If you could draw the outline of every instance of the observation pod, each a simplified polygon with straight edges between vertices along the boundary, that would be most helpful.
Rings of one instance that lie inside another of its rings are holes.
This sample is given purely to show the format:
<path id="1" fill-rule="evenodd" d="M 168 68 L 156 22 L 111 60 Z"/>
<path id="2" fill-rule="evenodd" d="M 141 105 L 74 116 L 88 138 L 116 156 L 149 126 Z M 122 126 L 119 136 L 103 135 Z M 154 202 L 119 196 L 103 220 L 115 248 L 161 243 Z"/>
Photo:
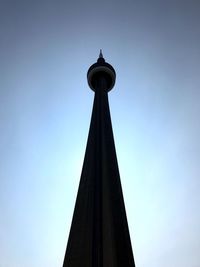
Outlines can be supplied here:
<path id="1" fill-rule="evenodd" d="M 106 60 L 103 57 L 101 49 L 100 51 L 99 57 L 97 61 L 97 62 L 92 65 L 89 69 L 87 75 L 88 83 L 90 88 L 94 91 L 96 91 L 99 86 L 101 87 L 108 92 L 109 91 L 114 87 L 116 78 L 116 74 L 114 69 L 111 65 L 104 61 Z"/>

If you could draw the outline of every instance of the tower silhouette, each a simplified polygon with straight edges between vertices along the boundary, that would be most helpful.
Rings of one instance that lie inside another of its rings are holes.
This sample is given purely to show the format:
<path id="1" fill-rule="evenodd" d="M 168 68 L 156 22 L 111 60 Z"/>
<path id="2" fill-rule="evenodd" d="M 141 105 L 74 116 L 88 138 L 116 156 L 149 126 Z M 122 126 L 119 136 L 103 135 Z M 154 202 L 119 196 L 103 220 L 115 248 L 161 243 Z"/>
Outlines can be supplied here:
<path id="1" fill-rule="evenodd" d="M 135 267 L 130 238 L 124 203 L 117 160 L 112 129 L 108 98 L 108 92 L 114 87 L 116 75 L 114 68 L 110 64 L 106 63 L 101 51 L 97 62 L 90 67 L 87 74 L 88 83 L 90 87 L 95 93 L 91 122 L 80 182 L 74 212 L 68 242 L 63 264 L 63 267 Z"/>

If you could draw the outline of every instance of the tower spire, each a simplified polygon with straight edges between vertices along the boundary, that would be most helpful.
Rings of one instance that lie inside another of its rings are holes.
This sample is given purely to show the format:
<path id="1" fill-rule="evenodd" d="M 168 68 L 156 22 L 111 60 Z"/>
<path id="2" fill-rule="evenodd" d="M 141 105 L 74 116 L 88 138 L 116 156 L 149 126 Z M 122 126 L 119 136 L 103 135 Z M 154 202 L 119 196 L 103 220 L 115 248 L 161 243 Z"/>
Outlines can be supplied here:
<path id="1" fill-rule="evenodd" d="M 87 74 L 88 82 L 91 89 L 95 92 L 93 108 L 87 144 L 80 182 L 69 236 L 63 267 L 135 267 L 125 209 L 122 191 L 118 166 L 111 121 L 108 98 L 108 91 L 112 89 L 115 83 L 115 79 L 116 75 L 113 67 L 100 57 L 97 62 L 90 67 Z"/>
<path id="2" fill-rule="evenodd" d="M 103 58 L 102 48 L 101 50 L 100 48 L 100 51 L 99 58 Z"/>
<path id="3" fill-rule="evenodd" d="M 104 63 L 105 61 L 104 57 L 103 56 L 102 49 L 100 49 L 99 58 L 97 60 L 98 63 Z"/>

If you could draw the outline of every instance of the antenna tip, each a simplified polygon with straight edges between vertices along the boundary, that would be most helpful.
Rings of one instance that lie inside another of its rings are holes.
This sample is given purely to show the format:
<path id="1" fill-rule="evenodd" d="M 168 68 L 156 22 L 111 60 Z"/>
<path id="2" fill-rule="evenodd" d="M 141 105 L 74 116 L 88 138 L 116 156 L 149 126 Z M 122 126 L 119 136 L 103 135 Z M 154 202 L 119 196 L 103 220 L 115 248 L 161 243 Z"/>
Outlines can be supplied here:
<path id="1" fill-rule="evenodd" d="M 100 48 L 100 51 L 99 58 L 103 58 L 102 48 L 101 50 Z"/>

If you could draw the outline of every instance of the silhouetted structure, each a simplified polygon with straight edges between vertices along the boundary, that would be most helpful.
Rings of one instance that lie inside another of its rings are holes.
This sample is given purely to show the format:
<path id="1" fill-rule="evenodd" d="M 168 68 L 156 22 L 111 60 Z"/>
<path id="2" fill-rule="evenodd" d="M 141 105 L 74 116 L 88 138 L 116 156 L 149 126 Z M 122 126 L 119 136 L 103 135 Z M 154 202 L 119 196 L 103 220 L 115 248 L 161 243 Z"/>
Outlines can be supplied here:
<path id="1" fill-rule="evenodd" d="M 112 89 L 115 83 L 116 72 L 111 65 L 106 63 L 101 51 L 97 62 L 90 67 L 87 74 L 88 82 L 89 86 L 95 93 L 93 109 L 88 139 L 78 193 L 69 237 L 63 267 L 135 267 L 131 245 L 124 203 L 117 161 L 112 128 L 108 100 L 108 91 Z"/>

